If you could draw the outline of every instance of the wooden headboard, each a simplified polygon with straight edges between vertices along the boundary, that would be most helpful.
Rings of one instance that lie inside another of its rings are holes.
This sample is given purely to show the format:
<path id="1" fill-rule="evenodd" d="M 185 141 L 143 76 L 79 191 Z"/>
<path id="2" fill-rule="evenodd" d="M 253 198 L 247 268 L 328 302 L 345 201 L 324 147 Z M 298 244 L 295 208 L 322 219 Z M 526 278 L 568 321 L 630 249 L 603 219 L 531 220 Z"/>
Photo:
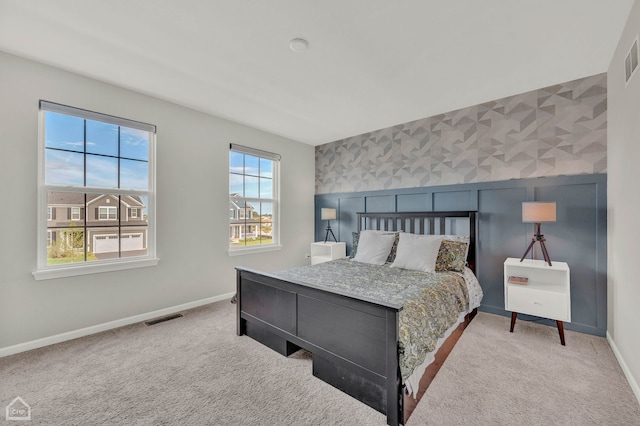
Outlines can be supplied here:
<path id="1" fill-rule="evenodd" d="M 476 243 L 477 221 L 477 211 L 449 211 L 445 212 L 357 212 L 358 231 L 370 229 L 371 230 L 399 231 L 424 235 L 435 235 L 458 234 L 451 230 L 452 222 L 446 219 L 464 218 L 468 218 L 468 234 L 470 238 L 469 250 L 467 260 L 470 269 L 475 273 L 476 271 Z M 446 228 L 449 223 L 449 229 Z"/>

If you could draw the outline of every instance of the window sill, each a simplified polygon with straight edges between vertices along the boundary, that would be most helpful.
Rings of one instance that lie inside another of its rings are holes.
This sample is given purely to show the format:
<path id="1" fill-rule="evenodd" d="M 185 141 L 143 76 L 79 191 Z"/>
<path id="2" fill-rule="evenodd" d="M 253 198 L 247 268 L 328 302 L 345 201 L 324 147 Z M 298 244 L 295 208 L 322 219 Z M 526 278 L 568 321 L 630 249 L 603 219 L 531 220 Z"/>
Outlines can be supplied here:
<path id="1" fill-rule="evenodd" d="M 85 264 L 73 266 L 53 267 L 47 269 L 43 269 L 32 272 L 32 274 L 36 280 L 43 280 L 76 276 L 123 270 L 137 268 L 154 266 L 158 264 L 159 258 L 146 258 L 144 259 L 135 259 L 123 261 L 104 263 Z"/>
<path id="2" fill-rule="evenodd" d="M 268 252 L 281 250 L 283 246 L 281 245 L 268 245 L 270 246 L 258 247 L 243 248 L 233 249 L 228 249 L 228 256 L 235 256 L 251 254 L 259 253 L 264 252 Z"/>

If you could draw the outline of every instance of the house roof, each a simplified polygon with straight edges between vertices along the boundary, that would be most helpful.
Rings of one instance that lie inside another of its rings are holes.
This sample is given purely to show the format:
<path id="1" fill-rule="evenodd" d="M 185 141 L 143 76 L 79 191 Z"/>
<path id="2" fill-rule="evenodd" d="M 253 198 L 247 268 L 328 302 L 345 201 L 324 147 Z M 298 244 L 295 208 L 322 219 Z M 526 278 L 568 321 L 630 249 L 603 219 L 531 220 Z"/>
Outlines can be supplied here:
<path id="1" fill-rule="evenodd" d="M 406 0 L 399 2 L 385 0 L 302 2 L 279 0 L 259 2 L 225 1 L 184 3 L 171 0 L 155 0 L 151 9 L 148 2 L 127 2 L 126 11 L 106 1 L 0 0 L 0 50 L 104 81 L 312 145 L 318 145 L 579 78 L 606 72 L 634 0 L 438 1 Z M 309 41 L 305 53 L 296 53 L 289 49 L 290 40 L 301 37 Z"/>
<path id="2" fill-rule="evenodd" d="M 249 203 L 243 200 L 239 199 L 235 199 L 236 198 L 234 197 L 239 197 L 239 194 L 235 193 L 233 193 L 229 196 L 234 198 L 230 200 L 230 203 L 235 205 L 235 207 L 241 209 L 245 208 L 254 209 L 254 207 Z"/>
<path id="3" fill-rule="evenodd" d="M 234 201 L 229 201 L 237 207 L 240 208 L 247 208 L 254 209 L 254 207 L 249 203 L 244 201 L 238 200 L 232 200 Z"/>
<path id="4" fill-rule="evenodd" d="M 84 202 L 84 194 L 80 193 L 50 192 L 48 195 L 48 205 L 58 205 L 79 206 L 83 206 Z M 135 206 L 140 207 L 144 206 L 139 196 L 133 195 L 125 195 L 121 197 L 122 202 L 127 205 L 133 207 Z M 95 200 L 105 195 L 101 194 L 87 194 L 87 202 L 90 204 Z"/>

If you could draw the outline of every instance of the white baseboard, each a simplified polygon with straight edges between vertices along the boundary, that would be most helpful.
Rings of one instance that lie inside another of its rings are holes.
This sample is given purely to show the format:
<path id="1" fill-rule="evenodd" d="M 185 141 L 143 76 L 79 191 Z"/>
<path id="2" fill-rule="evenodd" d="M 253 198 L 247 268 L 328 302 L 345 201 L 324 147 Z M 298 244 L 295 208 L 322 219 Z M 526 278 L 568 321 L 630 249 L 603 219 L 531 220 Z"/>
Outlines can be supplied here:
<path id="1" fill-rule="evenodd" d="M 639 403 L 640 403 L 640 387 L 638 383 L 632 374 L 622 355 L 619 351 L 613 339 L 607 330 L 606 337 L 626 377 Z"/>
<path id="2" fill-rule="evenodd" d="M 150 312 L 108 322 L 39 339 L 2 348 L 0 348 L 0 357 L 3 357 L 50 345 L 81 337 L 124 326 L 171 314 L 178 312 L 183 311 L 230 298 L 236 293 L 232 292 L 213 297 L 203 299 Z"/>

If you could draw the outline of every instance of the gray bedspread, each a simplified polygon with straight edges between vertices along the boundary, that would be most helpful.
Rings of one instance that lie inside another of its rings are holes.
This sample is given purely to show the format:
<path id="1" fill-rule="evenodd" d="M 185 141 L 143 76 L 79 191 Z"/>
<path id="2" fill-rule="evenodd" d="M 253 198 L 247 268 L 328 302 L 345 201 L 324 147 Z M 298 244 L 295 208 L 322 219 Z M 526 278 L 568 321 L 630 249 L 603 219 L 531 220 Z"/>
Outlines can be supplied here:
<path id="1" fill-rule="evenodd" d="M 400 364 L 403 382 L 409 377 L 415 368 L 423 362 L 427 354 L 435 349 L 438 338 L 442 337 L 449 328 L 455 324 L 460 314 L 469 311 L 469 298 L 467 285 L 461 275 L 451 272 L 428 273 L 397 268 L 391 268 L 387 265 L 373 265 L 356 262 L 348 259 L 341 259 L 315 265 L 293 268 L 274 274 L 285 279 L 305 283 L 331 291 L 369 300 L 401 305 L 399 320 L 400 354 Z"/>

